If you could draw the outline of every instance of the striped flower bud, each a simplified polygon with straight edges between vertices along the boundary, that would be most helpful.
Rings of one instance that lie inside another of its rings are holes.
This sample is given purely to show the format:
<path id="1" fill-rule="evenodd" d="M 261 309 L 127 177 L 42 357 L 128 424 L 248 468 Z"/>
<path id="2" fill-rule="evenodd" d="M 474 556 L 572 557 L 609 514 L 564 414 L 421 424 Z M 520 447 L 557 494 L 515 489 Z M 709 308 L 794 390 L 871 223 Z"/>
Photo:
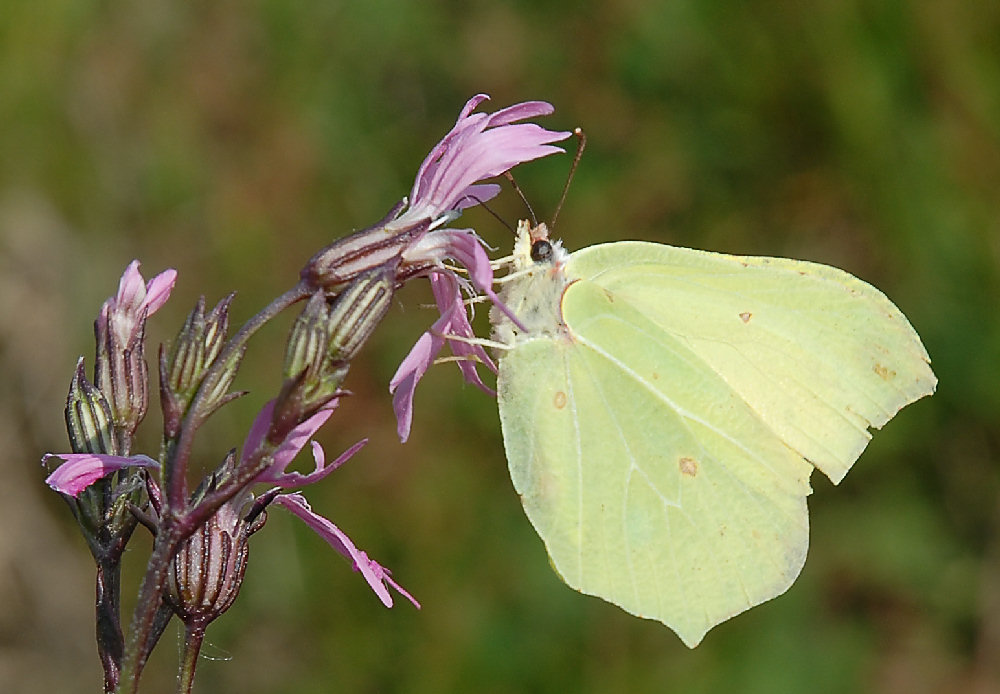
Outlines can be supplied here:
<path id="1" fill-rule="evenodd" d="M 325 360 L 329 338 L 329 306 L 323 291 L 317 291 L 310 299 L 292 327 L 286 349 L 283 373 L 286 380 L 297 379 L 307 371 L 319 372 Z"/>
<path id="2" fill-rule="evenodd" d="M 114 435 L 111 408 L 101 391 L 87 380 L 84 373 L 84 361 L 82 357 L 78 361 L 77 367 L 71 383 L 65 409 L 66 422 L 71 448 L 74 453 L 118 454 L 118 445 Z"/>
<path id="3" fill-rule="evenodd" d="M 168 353 L 161 346 L 160 359 L 160 384 L 161 406 L 164 417 L 164 431 L 168 438 L 175 436 L 189 405 L 202 384 L 206 374 L 214 364 L 227 338 L 229 319 L 229 309 L 234 293 L 221 300 L 206 316 L 204 297 L 201 297 L 190 313 Z M 233 397 L 228 391 L 238 369 L 242 352 L 233 355 L 229 364 L 218 373 L 213 386 L 202 402 L 205 412 L 211 412 Z"/>
<path id="4" fill-rule="evenodd" d="M 206 317 L 204 297 L 199 298 L 198 302 L 187 318 L 169 352 L 166 383 L 177 396 L 187 401 L 193 396 L 200 384 L 205 371 L 211 366 L 221 350 L 227 336 L 229 320 L 228 311 L 234 295 L 230 294 L 219 302 Z"/>
<path id="5" fill-rule="evenodd" d="M 371 271 L 359 277 L 339 295 L 330 310 L 329 321 L 330 330 L 328 356 L 332 363 L 346 363 L 353 359 L 381 321 L 388 310 L 393 295 L 394 279 L 389 273 L 377 271 Z"/>
<path id="6" fill-rule="evenodd" d="M 414 220 L 399 212 L 408 204 L 405 198 L 381 221 L 374 225 L 341 238 L 317 252 L 301 272 L 301 277 L 317 289 L 322 288 L 329 292 L 338 292 L 360 275 L 380 267 L 392 267 L 398 262 L 404 250 L 423 235 L 429 228 L 431 220 L 427 218 Z"/>
<path id="7" fill-rule="evenodd" d="M 384 268 L 365 272 L 353 280 L 331 303 L 321 290 L 312 296 L 293 326 L 286 349 L 284 372 L 285 383 L 276 401 L 273 424 L 269 437 L 280 440 L 292 429 L 338 394 L 352 360 L 386 314 L 393 296 L 394 284 L 392 273 Z"/>
<path id="8" fill-rule="evenodd" d="M 195 622 L 205 625 L 227 611 L 238 595 L 245 574 L 249 553 L 248 538 L 266 523 L 266 512 L 259 513 L 248 522 L 241 513 L 246 496 L 238 495 L 226 503 L 183 543 L 170 565 L 166 589 L 167 599 L 185 625 Z"/>

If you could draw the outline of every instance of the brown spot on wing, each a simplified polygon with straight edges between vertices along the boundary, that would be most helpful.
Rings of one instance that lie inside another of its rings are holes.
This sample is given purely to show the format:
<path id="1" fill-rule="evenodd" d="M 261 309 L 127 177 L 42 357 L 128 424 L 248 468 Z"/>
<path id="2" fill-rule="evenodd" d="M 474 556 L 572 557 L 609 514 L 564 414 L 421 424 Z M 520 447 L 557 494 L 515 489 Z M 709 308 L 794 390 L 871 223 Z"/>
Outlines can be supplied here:
<path id="1" fill-rule="evenodd" d="M 739 314 L 740 319 L 745 323 L 748 323 L 751 319 L 753 313 L 746 311 Z"/>
<path id="2" fill-rule="evenodd" d="M 896 376 L 896 372 L 879 363 L 876 363 L 873 368 L 874 372 L 881 378 L 886 381 L 888 381 L 892 379 Z"/>
<path id="3" fill-rule="evenodd" d="M 695 459 L 688 457 L 683 457 L 679 459 L 679 468 L 682 474 L 687 476 L 694 477 L 697 475 L 698 467 L 697 461 Z"/>
<path id="4" fill-rule="evenodd" d="M 553 399 L 553 403 L 556 408 L 561 410 L 566 406 L 567 402 L 567 397 L 564 391 L 557 391 Z"/>

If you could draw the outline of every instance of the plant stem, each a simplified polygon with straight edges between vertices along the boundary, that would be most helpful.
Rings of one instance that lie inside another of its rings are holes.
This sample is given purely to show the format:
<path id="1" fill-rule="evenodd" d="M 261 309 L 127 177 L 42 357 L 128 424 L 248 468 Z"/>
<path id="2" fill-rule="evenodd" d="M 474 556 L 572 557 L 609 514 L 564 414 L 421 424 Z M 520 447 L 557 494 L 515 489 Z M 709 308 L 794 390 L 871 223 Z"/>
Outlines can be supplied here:
<path id="1" fill-rule="evenodd" d="M 138 682 L 149 654 L 154 645 L 149 638 L 160 602 L 171 560 L 180 545 L 180 541 L 170 541 L 171 529 L 162 527 L 154 541 L 154 545 L 140 589 L 135 611 L 132 618 L 126 655 L 122 671 L 122 677 L 119 687 L 119 692 L 134 694 L 138 688 Z"/>
<path id="2" fill-rule="evenodd" d="M 178 685 L 177 690 L 178 694 L 191 694 L 194 682 L 195 672 L 200 651 L 205 633 L 205 624 L 197 621 L 185 626 L 185 636 L 183 653 L 178 678 Z"/>
<path id="3" fill-rule="evenodd" d="M 97 564 L 96 589 L 96 637 L 100 659 L 104 672 L 104 690 L 107 694 L 114 692 L 119 682 L 121 665 L 123 654 L 124 640 L 120 624 L 120 591 L 121 569 L 119 560 L 101 560 Z"/>

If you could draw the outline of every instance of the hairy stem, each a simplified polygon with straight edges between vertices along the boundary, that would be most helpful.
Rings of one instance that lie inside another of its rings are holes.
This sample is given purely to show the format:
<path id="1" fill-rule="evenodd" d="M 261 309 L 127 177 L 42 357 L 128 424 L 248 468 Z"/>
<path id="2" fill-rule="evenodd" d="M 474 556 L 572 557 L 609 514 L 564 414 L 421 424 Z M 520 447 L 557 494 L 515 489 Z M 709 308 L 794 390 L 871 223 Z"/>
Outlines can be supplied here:
<path id="1" fill-rule="evenodd" d="M 195 674 L 198 658 L 205 634 L 205 625 L 199 621 L 186 625 L 183 651 L 178 678 L 178 685 L 177 690 L 178 694 L 191 694 L 193 687 Z"/>
<path id="2" fill-rule="evenodd" d="M 97 564 L 96 589 L 96 637 L 99 655 L 104 673 L 104 689 L 106 693 L 114 692 L 118 685 L 124 647 L 124 639 L 120 624 L 120 592 L 121 570 L 120 563 L 117 558 L 113 560 L 100 560 Z"/>

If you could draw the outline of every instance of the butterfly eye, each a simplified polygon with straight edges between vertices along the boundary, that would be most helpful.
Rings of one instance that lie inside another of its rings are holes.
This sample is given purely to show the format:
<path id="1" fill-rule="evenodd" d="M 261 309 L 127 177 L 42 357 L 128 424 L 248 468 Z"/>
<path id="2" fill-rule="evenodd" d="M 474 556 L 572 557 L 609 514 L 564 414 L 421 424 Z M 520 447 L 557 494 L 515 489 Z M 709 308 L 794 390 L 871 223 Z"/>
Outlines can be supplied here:
<path id="1" fill-rule="evenodd" d="M 543 239 L 539 239 L 532 244 L 530 252 L 530 258 L 537 263 L 547 262 L 551 259 L 553 250 L 550 241 Z"/>

